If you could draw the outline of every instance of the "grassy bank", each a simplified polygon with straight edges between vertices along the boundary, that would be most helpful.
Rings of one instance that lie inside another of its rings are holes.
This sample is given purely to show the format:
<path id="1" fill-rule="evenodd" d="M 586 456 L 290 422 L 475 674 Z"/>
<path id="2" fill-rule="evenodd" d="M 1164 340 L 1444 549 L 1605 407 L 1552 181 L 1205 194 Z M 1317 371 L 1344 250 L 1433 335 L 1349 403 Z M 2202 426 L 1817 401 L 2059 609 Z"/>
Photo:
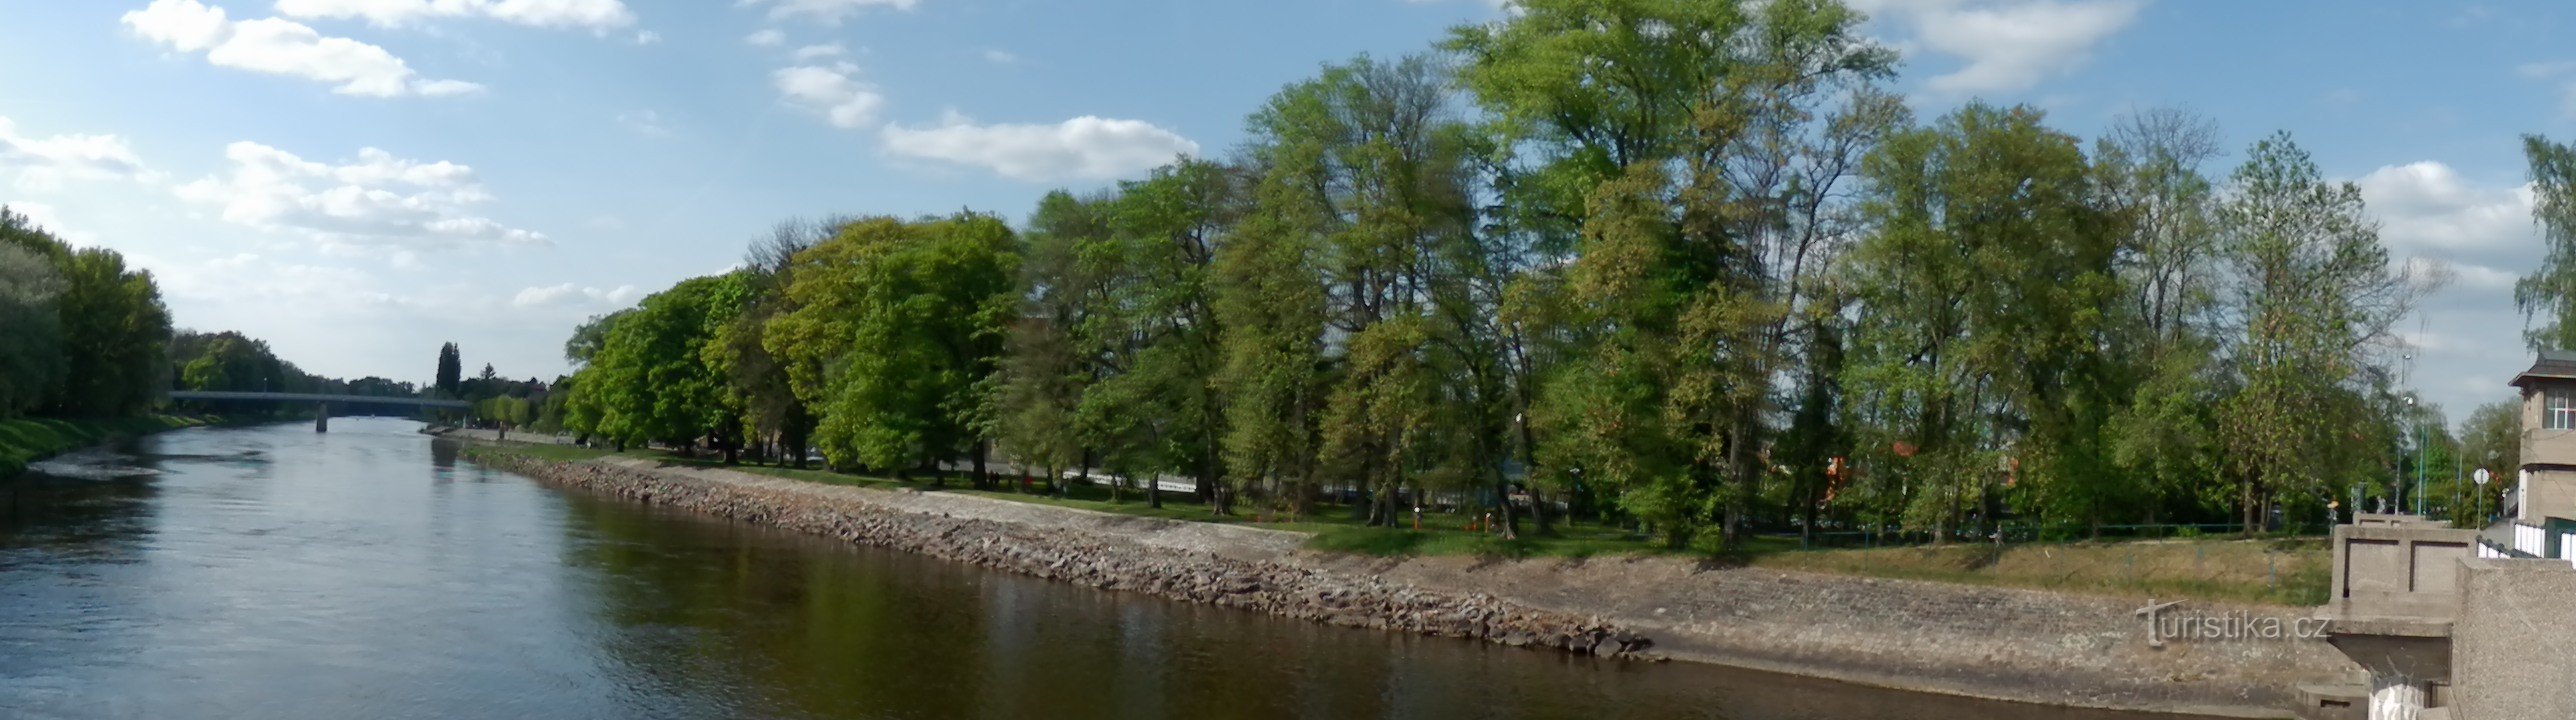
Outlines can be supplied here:
<path id="1" fill-rule="evenodd" d="M 1720 555 L 1706 548 L 1675 550 L 1625 528 L 1591 523 L 1559 524 L 1543 537 L 1525 523 L 1523 539 L 1507 540 L 1465 529 L 1473 519 L 1461 514 L 1425 513 L 1418 528 L 1367 527 L 1345 506 L 1328 506 L 1293 523 L 1250 515 L 1216 516 L 1186 494 L 1166 492 L 1162 508 L 1150 508 L 1139 491 L 1128 490 L 1115 500 L 1106 486 L 1072 486 L 1063 498 L 1048 494 L 971 489 L 952 477 L 938 491 L 1163 519 L 1255 525 L 1311 534 L 1307 547 L 1319 551 L 1378 556 L 1584 557 L 1658 555 L 1696 557 L 1727 565 L 2115 596 L 2242 602 L 2298 606 L 2321 604 L 2330 580 L 2330 558 L 2322 539 L 2258 540 L 2203 539 L 2155 541 L 1987 544 L 1806 550 L 1793 538 L 1757 537 L 1736 552 Z M 470 452 L 504 452 L 561 461 L 579 461 L 617 455 L 680 465 L 717 466 L 719 462 L 645 450 L 614 453 L 604 449 L 545 445 L 481 446 Z M 934 490 L 928 482 L 899 483 L 891 478 L 744 464 L 731 470 L 825 484 Z"/>
<path id="2" fill-rule="evenodd" d="M 35 418 L 0 420 L 0 479 L 21 473 L 30 463 L 59 454 L 123 438 L 140 436 L 173 429 L 211 424 L 212 419 L 192 416 L 149 415 L 137 417 L 103 420 L 70 420 Z"/>

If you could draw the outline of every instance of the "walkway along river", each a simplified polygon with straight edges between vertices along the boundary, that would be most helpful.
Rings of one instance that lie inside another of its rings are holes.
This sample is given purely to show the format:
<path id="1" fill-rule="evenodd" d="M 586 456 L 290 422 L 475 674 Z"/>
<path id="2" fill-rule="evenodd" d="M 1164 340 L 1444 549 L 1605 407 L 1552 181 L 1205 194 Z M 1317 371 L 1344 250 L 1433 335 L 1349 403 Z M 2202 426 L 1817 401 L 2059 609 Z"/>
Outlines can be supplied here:
<path id="1" fill-rule="evenodd" d="M 455 445 L 418 436 L 411 422 L 345 419 L 321 435 L 302 425 L 177 431 L 126 447 L 134 473 L 36 474 L 0 483 L 0 716 L 16 718 L 1156 718 L 1714 717 L 1753 720 L 1849 718 L 2157 718 L 1921 695 L 1691 664 L 1628 662 L 1313 624 L 1056 583 L 542 486 L 524 478 L 459 461 Z"/>

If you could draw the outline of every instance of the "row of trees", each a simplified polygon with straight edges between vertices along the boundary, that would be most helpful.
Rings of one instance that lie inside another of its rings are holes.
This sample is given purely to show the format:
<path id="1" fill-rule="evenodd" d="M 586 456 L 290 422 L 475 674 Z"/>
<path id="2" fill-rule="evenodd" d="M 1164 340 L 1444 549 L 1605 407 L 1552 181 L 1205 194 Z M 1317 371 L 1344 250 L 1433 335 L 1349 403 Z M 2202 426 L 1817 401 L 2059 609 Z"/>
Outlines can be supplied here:
<path id="1" fill-rule="evenodd" d="M 2236 520 L 2250 527 L 2385 483 L 2400 466 L 2409 406 L 2393 379 L 2391 326 L 2442 278 L 2390 259 L 2354 185 L 2328 180 L 2286 133 L 2255 142 L 2233 173 L 2212 175 L 2219 131 L 2187 112 L 2142 111 L 2091 142 L 2050 126 L 2039 110 L 1974 103 L 1923 123 L 1887 88 L 1897 56 L 1857 32 L 1861 17 L 1834 1 L 1526 0 L 1508 20 L 1457 28 L 1435 53 L 1391 62 L 1361 57 L 1284 88 L 1249 119 L 1249 141 L 1233 159 L 1185 159 L 1106 191 L 1050 193 L 1018 233 L 991 215 L 790 223 L 755 245 L 744 270 L 690 280 L 581 327 L 570 341 L 566 426 L 607 440 L 740 449 L 817 447 L 834 466 L 904 474 L 998 453 L 1030 468 L 1194 477 L 1216 513 L 1253 501 L 1300 513 L 1330 489 L 1356 490 L 1371 521 L 1392 523 L 1403 491 L 1445 490 L 1483 499 L 1517 532 L 1514 495 L 1531 494 L 1543 528 L 1555 506 L 1634 520 L 1674 544 L 1735 541 L 1754 527 L 1902 526 L 1948 537 L 2014 517 L 2075 533 L 2123 522 Z"/>
<path id="2" fill-rule="evenodd" d="M 7 208 L 0 208 L 0 419 L 31 413 L 60 417 L 116 417 L 139 412 L 152 405 L 166 384 L 164 359 L 171 336 L 171 321 L 149 272 L 127 267 L 121 254 L 104 248 L 75 248 Z"/>

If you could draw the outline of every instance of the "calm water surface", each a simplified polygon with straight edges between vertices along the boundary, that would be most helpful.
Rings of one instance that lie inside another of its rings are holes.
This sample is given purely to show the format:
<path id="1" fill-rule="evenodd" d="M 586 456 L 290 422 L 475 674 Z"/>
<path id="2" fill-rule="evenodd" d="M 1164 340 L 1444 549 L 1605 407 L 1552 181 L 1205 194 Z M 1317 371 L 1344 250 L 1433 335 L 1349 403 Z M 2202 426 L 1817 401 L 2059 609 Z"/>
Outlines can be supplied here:
<path id="1" fill-rule="evenodd" d="M 341 419 L 324 435 L 305 425 L 175 431 L 133 445 L 130 463 L 158 474 L 110 479 L 32 475 L 0 483 L 0 718 L 1521 718 L 1698 717 L 1764 720 L 1880 718 L 2139 718 L 1957 700 L 1696 666 L 1607 662 L 1465 642 L 1344 629 L 1091 590 L 559 491 L 457 459 L 454 446 L 425 439 L 408 421 Z"/>

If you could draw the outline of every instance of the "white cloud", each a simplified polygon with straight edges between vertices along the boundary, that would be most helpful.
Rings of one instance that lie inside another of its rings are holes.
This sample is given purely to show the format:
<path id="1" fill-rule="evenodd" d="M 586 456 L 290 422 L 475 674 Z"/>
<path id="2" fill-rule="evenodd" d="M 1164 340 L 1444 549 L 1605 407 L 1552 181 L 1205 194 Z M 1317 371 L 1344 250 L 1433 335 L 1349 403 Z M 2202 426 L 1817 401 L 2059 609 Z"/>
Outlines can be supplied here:
<path id="1" fill-rule="evenodd" d="M 744 40 L 749 45 L 764 47 L 772 47 L 782 45 L 786 40 L 784 33 L 776 29 L 764 29 L 747 35 Z"/>
<path id="2" fill-rule="evenodd" d="M 667 137 L 673 133 L 663 123 L 657 112 L 650 110 L 619 113 L 614 118 L 617 123 L 638 134 L 650 137 Z"/>
<path id="3" fill-rule="evenodd" d="M 330 246 L 472 242 L 543 244 L 546 236 L 470 213 L 470 208 L 493 200 L 469 167 L 448 162 L 423 163 L 402 159 L 375 148 L 362 149 L 354 162 L 337 165 L 308 161 L 286 151 L 244 140 L 227 146 L 226 157 L 233 164 L 229 176 L 206 178 L 175 188 L 181 199 L 218 208 L 225 221 L 266 230 L 290 229 L 307 233 Z"/>
<path id="4" fill-rule="evenodd" d="M 636 21 L 634 14 L 619 0 L 276 0 L 276 11 L 285 16 L 310 19 L 362 19 L 376 26 L 399 27 L 434 19 L 481 18 L 534 27 L 604 29 L 627 27 Z"/>
<path id="5" fill-rule="evenodd" d="M 1955 71 L 1928 79 L 1927 88 L 1938 93 L 1957 95 L 1993 92 L 2015 92 L 2030 89 L 2049 77 L 2070 74 L 2084 64 L 2095 46 L 2133 23 L 2147 0 L 1860 0 L 1852 4 L 1858 9 L 1911 30 L 1914 47 L 1958 58 L 1964 64 Z"/>
<path id="6" fill-rule="evenodd" d="M 831 26 L 837 26 L 851 17 L 869 8 L 887 8 L 899 10 L 910 10 L 917 6 L 917 0 L 738 0 L 737 5 L 743 7 L 768 6 L 768 18 L 775 21 L 801 20 L 817 22 Z"/>
<path id="7" fill-rule="evenodd" d="M 1013 65 L 1020 62 L 1020 58 L 1015 54 L 999 49 L 985 49 L 981 54 L 986 61 L 995 65 Z"/>
<path id="8" fill-rule="evenodd" d="M 838 43 L 828 43 L 802 47 L 794 51 L 792 55 L 794 61 L 803 63 L 825 58 L 842 56 L 846 54 L 846 48 Z"/>
<path id="9" fill-rule="evenodd" d="M 77 229 L 64 222 L 58 209 L 49 204 L 22 200 L 0 202 L 0 207 L 23 217 L 32 225 L 75 247 L 96 247 L 101 244 L 95 234 Z"/>
<path id="10" fill-rule="evenodd" d="M 778 91 L 792 102 L 822 112 L 832 125 L 846 129 L 862 129 L 873 125 L 885 100 L 873 86 L 856 79 L 860 68 L 849 62 L 838 62 L 828 66 L 807 65 L 782 68 L 773 72 L 773 82 Z"/>
<path id="11" fill-rule="evenodd" d="M 2368 209 L 2382 221 L 2381 237 L 2395 252 L 2439 257 L 2452 261 L 2491 261 L 2539 247 L 2533 220 L 2534 195 L 2531 186 L 2483 187 L 2472 184 L 2444 163 L 2426 161 L 2382 167 L 2356 180 Z"/>
<path id="12" fill-rule="evenodd" d="M 895 155 L 988 169 L 1005 177 L 1032 182 L 1111 179 L 1136 174 L 1200 150 L 1197 144 L 1170 131 L 1142 121 L 1083 116 L 1052 125 L 1022 124 L 979 125 L 964 117 L 952 115 L 937 126 L 917 129 L 892 124 L 882 131 L 887 149 Z"/>
<path id="13" fill-rule="evenodd" d="M 565 283 L 561 285 L 525 288 L 517 293 L 511 303 L 516 308 L 534 308 L 570 304 L 576 301 L 584 305 L 618 307 L 630 305 L 640 299 L 642 292 L 633 285 L 623 285 L 613 289 L 604 289 L 580 286 L 573 283 Z"/>
<path id="14" fill-rule="evenodd" d="M 2512 287 L 2521 274 L 2536 266 L 2544 250 L 2532 216 L 2533 196 L 2529 184 L 2476 183 L 2442 162 L 2425 161 L 2381 167 L 2356 180 L 2370 214 L 2381 223 L 2380 237 L 2396 262 L 2412 273 L 2440 272 L 2451 278 L 2448 286 L 2423 301 L 2418 315 L 2396 328 L 2418 349 L 2410 383 L 2455 419 L 2505 394 L 2503 383 L 2530 361 L 2520 337 L 2524 320 L 2513 302 Z"/>
<path id="15" fill-rule="evenodd" d="M 123 139 L 115 135 L 68 134 L 45 137 L 30 137 L 19 134 L 10 119 L 0 116 L 0 172 L 14 171 L 19 186 L 35 188 L 53 187 L 68 179 L 112 179 L 149 177 L 143 163 Z"/>
<path id="16" fill-rule="evenodd" d="M 183 53 L 204 52 L 206 60 L 213 65 L 333 83 L 335 93 L 376 97 L 461 95 L 481 91 L 481 86 L 466 81 L 421 79 L 404 61 L 380 47 L 346 38 L 323 36 L 308 26 L 278 17 L 232 22 L 221 8 L 207 6 L 195 0 L 154 0 L 147 8 L 124 14 L 120 20 L 138 35 Z"/>
<path id="17" fill-rule="evenodd" d="M 653 31 L 647 30 L 645 31 L 639 31 L 634 37 L 634 42 L 639 45 L 650 45 L 657 44 L 662 41 L 663 37 L 660 33 Z"/>

